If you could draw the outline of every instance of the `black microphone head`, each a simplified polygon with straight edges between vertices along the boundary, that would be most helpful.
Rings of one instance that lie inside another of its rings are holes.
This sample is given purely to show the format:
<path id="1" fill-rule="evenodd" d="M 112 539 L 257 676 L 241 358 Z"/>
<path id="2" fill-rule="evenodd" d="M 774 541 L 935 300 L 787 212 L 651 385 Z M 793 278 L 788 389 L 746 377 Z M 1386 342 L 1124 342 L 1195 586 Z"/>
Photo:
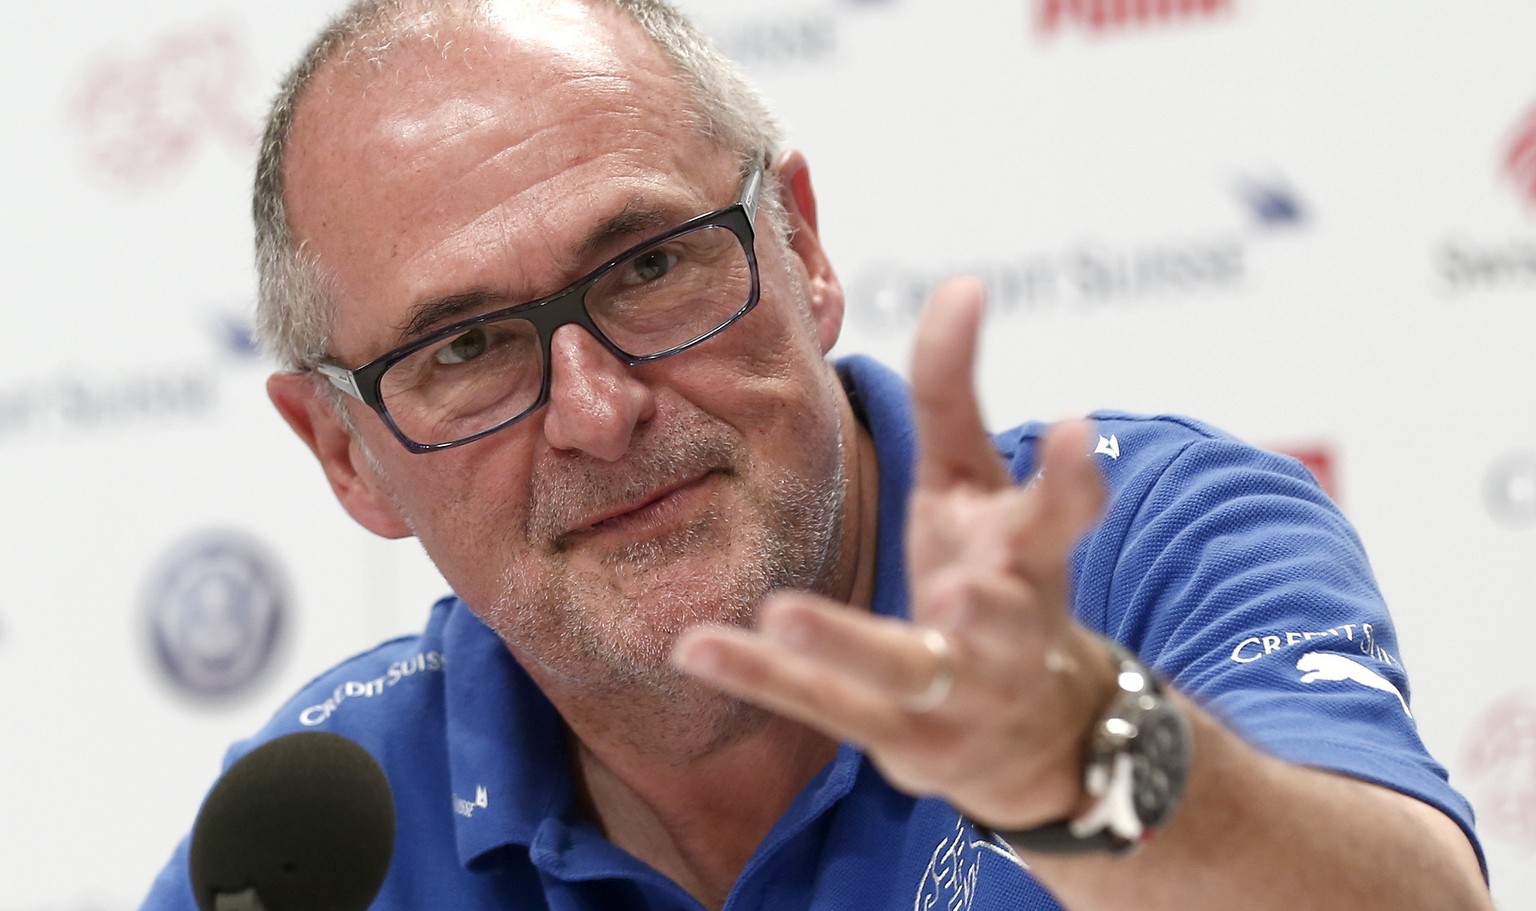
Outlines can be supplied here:
<path id="1" fill-rule="evenodd" d="M 192 889 L 200 909 L 251 907 L 274 911 L 309 909 L 362 911 L 373 901 L 387 874 L 395 837 L 395 810 L 390 786 L 380 766 L 363 748 L 347 738 L 330 732 L 310 731 L 285 735 L 258 747 L 235 763 L 212 788 L 197 816 L 191 838 L 189 862 Z M 243 892 L 260 898 L 257 904 L 234 899 Z"/>

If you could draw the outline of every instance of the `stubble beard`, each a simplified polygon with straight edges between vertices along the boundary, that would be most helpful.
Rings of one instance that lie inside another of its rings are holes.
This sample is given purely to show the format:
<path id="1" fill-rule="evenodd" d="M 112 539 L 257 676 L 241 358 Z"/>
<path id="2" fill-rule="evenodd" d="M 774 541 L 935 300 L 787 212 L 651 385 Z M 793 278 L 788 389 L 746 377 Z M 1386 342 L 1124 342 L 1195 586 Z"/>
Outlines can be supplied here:
<path id="1" fill-rule="evenodd" d="M 518 654 L 537 663 L 545 672 L 595 695 L 621 692 L 628 700 L 647 692 L 677 710 L 706 703 L 738 718 L 755 710 L 717 695 L 671 666 L 670 651 L 682 631 L 701 622 L 750 627 L 759 604 L 768 593 L 781 588 L 828 592 L 841 558 L 846 482 L 841 436 L 834 421 L 826 439 L 806 440 L 831 461 L 804 474 L 784 465 L 757 466 L 732 430 L 702 414 L 680 428 L 640 441 L 625 462 L 624 477 L 613 477 L 612 467 L 582 460 L 534 476 L 527 540 L 555 551 L 567 516 L 580 515 L 594 504 L 622 502 L 661 483 L 704 469 L 715 471 L 747 515 L 727 515 L 711 507 L 685 525 L 660 536 L 630 542 L 604 554 L 593 569 L 566 564 L 566 572 L 548 573 L 519 562 L 505 570 L 500 594 L 482 617 Z M 682 575 L 678 568 L 683 560 L 698 568 Z"/>

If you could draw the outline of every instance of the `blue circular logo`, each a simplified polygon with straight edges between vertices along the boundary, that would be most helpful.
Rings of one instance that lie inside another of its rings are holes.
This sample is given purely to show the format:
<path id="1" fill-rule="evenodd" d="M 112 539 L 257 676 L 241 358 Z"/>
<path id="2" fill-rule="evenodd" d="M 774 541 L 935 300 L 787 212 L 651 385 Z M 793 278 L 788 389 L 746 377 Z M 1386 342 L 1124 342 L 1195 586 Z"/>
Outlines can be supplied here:
<path id="1" fill-rule="evenodd" d="M 268 668 L 284 629 L 289 596 L 276 562 L 260 544 L 245 535 L 228 532 L 199 533 L 173 548 L 151 576 L 145 598 L 152 649 L 162 670 L 178 689 L 201 698 L 222 698 L 239 694 Z"/>

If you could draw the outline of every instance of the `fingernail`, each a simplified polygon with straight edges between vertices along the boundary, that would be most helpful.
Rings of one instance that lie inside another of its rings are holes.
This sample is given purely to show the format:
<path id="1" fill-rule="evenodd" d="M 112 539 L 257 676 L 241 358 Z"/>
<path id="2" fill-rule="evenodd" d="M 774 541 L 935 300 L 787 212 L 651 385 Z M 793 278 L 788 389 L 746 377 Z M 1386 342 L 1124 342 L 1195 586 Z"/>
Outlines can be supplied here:
<path id="1" fill-rule="evenodd" d="M 776 637 L 781 644 L 796 652 L 804 652 L 809 643 L 812 635 L 810 625 L 802 620 L 795 618 L 782 625 Z"/>
<path id="2" fill-rule="evenodd" d="M 765 601 L 759 616 L 759 630 L 769 636 L 774 641 L 794 651 L 801 651 L 808 643 L 812 635 L 811 626 L 805 619 L 792 610 L 789 596 L 775 595 Z"/>
<path id="3" fill-rule="evenodd" d="M 674 665 L 687 673 L 704 676 L 714 675 L 721 667 L 721 657 L 717 649 L 706 643 L 681 641 L 674 650 L 672 657 Z"/>

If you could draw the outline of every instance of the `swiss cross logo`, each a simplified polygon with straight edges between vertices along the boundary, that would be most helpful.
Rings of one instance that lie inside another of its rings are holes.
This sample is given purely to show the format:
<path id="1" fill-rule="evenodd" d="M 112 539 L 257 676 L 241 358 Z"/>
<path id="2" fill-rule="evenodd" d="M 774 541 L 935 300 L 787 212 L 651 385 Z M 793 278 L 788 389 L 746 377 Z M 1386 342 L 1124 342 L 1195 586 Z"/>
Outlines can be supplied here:
<path id="1" fill-rule="evenodd" d="M 76 130 L 88 167 L 122 187 L 139 190 L 164 181 L 187 167 L 198 149 L 205 145 L 221 146 L 244 157 L 253 152 L 259 138 L 258 120 L 242 109 L 252 83 L 253 59 L 241 33 L 218 23 L 164 33 L 144 47 L 128 52 L 113 50 L 100 53 L 79 77 L 67 114 Z"/>
<path id="2" fill-rule="evenodd" d="M 1036 30 L 1045 34 L 1052 34 L 1068 28 L 1075 28 L 1094 33 L 1104 33 L 1154 25 L 1212 18 L 1233 12 L 1235 0 L 1036 0 Z"/>
<path id="3" fill-rule="evenodd" d="M 1515 130 L 1515 134 L 1504 161 L 1504 172 L 1514 183 L 1530 209 L 1536 212 L 1536 108 L 1532 108 Z"/>

